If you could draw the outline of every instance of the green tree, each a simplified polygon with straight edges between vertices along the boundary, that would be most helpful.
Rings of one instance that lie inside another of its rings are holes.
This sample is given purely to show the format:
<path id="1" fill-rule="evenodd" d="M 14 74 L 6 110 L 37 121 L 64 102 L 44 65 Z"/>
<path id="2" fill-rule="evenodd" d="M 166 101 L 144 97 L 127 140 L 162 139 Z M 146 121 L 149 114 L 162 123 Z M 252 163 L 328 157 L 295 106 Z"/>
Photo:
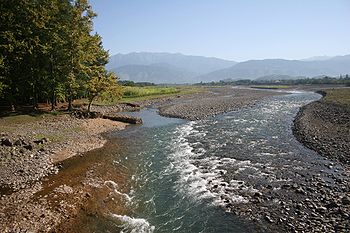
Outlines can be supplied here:
<path id="1" fill-rule="evenodd" d="M 50 100 L 52 111 L 58 98 L 68 100 L 71 111 L 73 99 L 94 93 L 94 98 L 102 93 L 108 93 L 116 84 L 116 78 L 106 72 L 105 67 L 108 60 L 108 52 L 103 49 L 100 36 L 91 34 L 93 27 L 92 21 L 96 15 L 92 10 L 87 0 L 15 0 L 0 0 L 0 98 L 4 100 L 14 108 L 17 104 L 32 104 L 35 108 L 39 101 L 45 101 Z"/>
<path id="2" fill-rule="evenodd" d="M 88 99 L 89 100 L 88 111 L 90 112 L 91 105 L 93 100 L 97 97 L 101 97 L 104 99 L 112 99 L 121 97 L 122 90 L 117 83 L 117 77 L 112 73 L 107 73 L 105 66 L 108 62 L 108 58 L 109 56 L 108 52 L 103 49 L 102 43 L 102 39 L 99 35 L 95 34 L 94 36 L 90 36 L 85 42 L 84 51 L 86 51 L 85 60 L 83 70 L 87 83 L 86 87 Z"/>
<path id="3" fill-rule="evenodd" d="M 99 97 L 103 100 L 112 100 L 119 99 L 122 95 L 122 89 L 117 83 L 117 77 L 112 73 L 108 73 L 108 74 L 101 76 L 96 76 L 89 80 L 88 84 L 87 82 L 88 98 L 89 102 L 88 107 L 88 112 L 90 112 L 92 103 L 95 98 Z"/>

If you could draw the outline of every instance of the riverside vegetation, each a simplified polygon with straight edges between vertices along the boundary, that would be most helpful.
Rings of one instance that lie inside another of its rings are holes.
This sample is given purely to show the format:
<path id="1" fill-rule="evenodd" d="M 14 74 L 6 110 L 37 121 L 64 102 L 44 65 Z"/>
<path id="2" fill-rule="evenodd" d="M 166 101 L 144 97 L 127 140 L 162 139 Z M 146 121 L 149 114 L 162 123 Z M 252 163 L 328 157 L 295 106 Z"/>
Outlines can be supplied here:
<path id="1" fill-rule="evenodd" d="M 72 110 L 72 103 L 74 99 L 85 97 L 89 100 L 89 106 L 94 99 L 99 96 L 106 98 L 119 98 L 122 90 L 117 83 L 117 78 L 113 73 L 107 72 L 105 66 L 108 62 L 109 53 L 102 46 L 101 37 L 96 33 L 92 35 L 93 25 L 93 19 L 96 15 L 91 8 L 87 0 L 62 1 L 58 0 L 29 1 L 25 0 L 16 1 L 16 5 L 11 0 L 5 0 L 0 3 L 1 14 L 0 19 L 1 23 L 0 44 L 0 99 L 1 105 L 7 105 L 13 111 L 21 105 L 31 105 L 36 109 L 39 102 L 49 102 L 53 111 L 58 101 L 68 101 L 68 110 Z"/>

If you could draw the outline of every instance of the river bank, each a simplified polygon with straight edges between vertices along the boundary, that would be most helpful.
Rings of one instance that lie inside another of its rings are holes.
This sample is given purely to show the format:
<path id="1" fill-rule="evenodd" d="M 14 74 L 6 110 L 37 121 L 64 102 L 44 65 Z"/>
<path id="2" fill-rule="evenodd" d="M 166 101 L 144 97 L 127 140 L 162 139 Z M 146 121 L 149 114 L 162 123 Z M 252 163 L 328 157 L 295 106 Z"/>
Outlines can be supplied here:
<path id="1" fill-rule="evenodd" d="M 350 89 L 337 90 L 341 96 L 336 99 L 328 100 L 335 90 L 329 90 L 324 90 L 320 92 L 323 96 L 321 100 L 313 102 L 301 108 L 295 120 L 293 129 L 295 135 L 300 142 L 324 156 L 332 160 L 339 161 L 346 165 L 350 165 L 350 101 L 345 102 L 344 99 L 348 98 L 350 91 Z"/>

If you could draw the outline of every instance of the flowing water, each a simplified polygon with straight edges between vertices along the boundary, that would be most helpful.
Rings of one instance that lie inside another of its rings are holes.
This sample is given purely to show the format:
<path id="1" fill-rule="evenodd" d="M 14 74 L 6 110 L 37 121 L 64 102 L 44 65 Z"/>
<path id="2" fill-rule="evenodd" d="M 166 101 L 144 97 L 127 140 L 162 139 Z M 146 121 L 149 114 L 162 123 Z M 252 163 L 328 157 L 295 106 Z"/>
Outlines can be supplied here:
<path id="1" fill-rule="evenodd" d="M 126 131 L 115 133 L 112 139 L 123 145 L 123 149 L 117 151 L 114 157 L 113 165 L 132 171 L 130 177 L 129 190 L 125 193 L 115 190 L 119 196 L 130 210 L 127 214 L 115 212 L 108 213 L 109 217 L 107 221 L 116 224 L 116 228 L 100 228 L 101 231 L 113 232 L 118 230 L 125 232 L 256 232 L 256 226 L 227 211 L 229 206 L 239 203 L 248 203 L 247 195 L 258 191 L 260 187 L 288 180 L 288 173 L 306 169 L 311 170 L 315 161 L 323 159 L 318 154 L 304 147 L 294 138 L 291 128 L 293 120 L 300 107 L 312 101 L 319 99 L 320 95 L 307 92 L 296 92 L 286 95 L 271 97 L 252 107 L 200 121 L 189 121 L 160 117 L 154 109 L 147 109 L 135 114 L 142 117 L 144 121 L 144 126 L 131 126 Z M 114 181 L 106 181 L 111 185 L 117 187 Z"/>

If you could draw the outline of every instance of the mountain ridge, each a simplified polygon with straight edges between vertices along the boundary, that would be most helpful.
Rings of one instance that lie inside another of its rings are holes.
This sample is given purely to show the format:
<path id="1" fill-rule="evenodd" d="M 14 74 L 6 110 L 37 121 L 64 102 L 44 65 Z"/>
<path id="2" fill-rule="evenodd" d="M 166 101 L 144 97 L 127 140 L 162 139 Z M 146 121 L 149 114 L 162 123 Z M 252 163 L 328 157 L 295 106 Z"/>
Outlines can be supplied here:
<path id="1" fill-rule="evenodd" d="M 121 80 L 129 80 L 139 82 L 170 83 L 184 83 L 207 82 L 223 80 L 229 79 L 233 80 L 242 79 L 257 79 L 261 77 L 272 77 L 280 75 L 282 77 L 286 75 L 296 77 L 301 76 L 310 77 L 326 75 L 335 76 L 342 74 L 350 73 L 350 55 L 336 56 L 318 60 L 303 60 L 273 59 L 250 60 L 241 62 L 237 62 L 213 57 L 206 57 L 189 55 L 185 55 L 178 53 L 167 53 L 136 52 L 127 54 L 118 54 L 111 56 L 110 61 L 107 65 L 107 69 L 116 72 Z"/>

